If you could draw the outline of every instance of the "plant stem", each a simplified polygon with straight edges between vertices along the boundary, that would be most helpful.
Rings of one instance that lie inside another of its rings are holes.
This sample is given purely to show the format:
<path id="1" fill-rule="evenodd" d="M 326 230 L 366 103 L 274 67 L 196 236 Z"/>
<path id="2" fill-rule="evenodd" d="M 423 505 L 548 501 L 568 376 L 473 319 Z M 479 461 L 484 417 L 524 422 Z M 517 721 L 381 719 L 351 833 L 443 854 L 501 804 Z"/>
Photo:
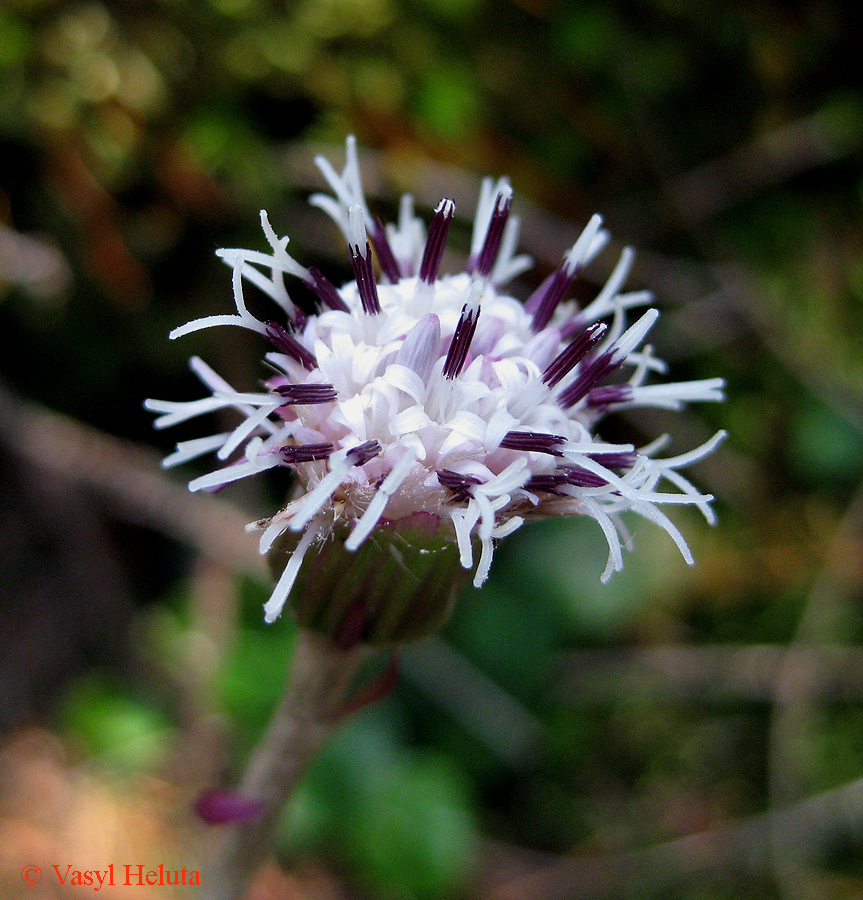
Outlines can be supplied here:
<path id="1" fill-rule="evenodd" d="M 359 667 L 375 651 L 361 645 L 345 650 L 338 649 L 326 638 L 302 627 L 298 634 L 286 691 L 263 738 L 252 754 L 238 789 L 238 795 L 263 802 L 263 812 L 251 820 L 225 826 L 227 830 L 219 842 L 202 893 L 209 900 L 241 900 L 256 868 L 272 849 L 272 833 L 282 807 L 296 787 L 308 764 L 325 741 L 338 726 L 341 712 Z"/>

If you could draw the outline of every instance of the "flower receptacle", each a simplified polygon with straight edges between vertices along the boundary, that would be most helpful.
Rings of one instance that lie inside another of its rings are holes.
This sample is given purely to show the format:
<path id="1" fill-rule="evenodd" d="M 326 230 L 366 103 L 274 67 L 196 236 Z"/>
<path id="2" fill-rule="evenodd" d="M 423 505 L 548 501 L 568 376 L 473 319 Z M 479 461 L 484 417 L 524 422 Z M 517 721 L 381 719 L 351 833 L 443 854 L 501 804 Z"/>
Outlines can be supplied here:
<path id="1" fill-rule="evenodd" d="M 417 640 L 437 632 L 449 619 L 459 590 L 468 573 L 459 563 L 459 554 L 446 522 L 434 514 L 419 512 L 393 522 L 382 522 L 371 537 L 353 552 L 344 548 L 351 529 L 345 525 L 337 525 L 327 538 L 309 550 L 300 574 L 288 598 L 288 604 L 298 624 L 328 636 L 337 646 L 345 648 L 361 643 L 376 647 L 389 647 Z M 284 568 L 299 538 L 287 532 L 275 542 L 268 555 L 268 560 L 277 578 Z"/>

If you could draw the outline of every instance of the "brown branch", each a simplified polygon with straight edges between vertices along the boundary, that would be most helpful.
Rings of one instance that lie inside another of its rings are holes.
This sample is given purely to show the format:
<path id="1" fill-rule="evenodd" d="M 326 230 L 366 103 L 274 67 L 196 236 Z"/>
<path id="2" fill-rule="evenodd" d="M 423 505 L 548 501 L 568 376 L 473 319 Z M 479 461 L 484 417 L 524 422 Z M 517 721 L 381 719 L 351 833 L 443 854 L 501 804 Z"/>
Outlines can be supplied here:
<path id="1" fill-rule="evenodd" d="M 832 703 L 853 703 L 863 701 L 863 649 L 845 645 L 821 643 L 790 648 L 778 645 L 724 645 L 690 646 L 672 644 L 628 650 L 584 650 L 566 653 L 560 660 L 560 700 L 571 703 L 611 703 L 625 697 L 629 700 L 696 702 L 700 704 L 744 702 L 772 703 L 780 671 L 787 666 L 791 671 L 805 672 L 814 700 Z"/>
<path id="2" fill-rule="evenodd" d="M 843 586 L 845 547 L 863 529 L 863 484 L 852 497 L 845 515 L 832 535 L 825 562 L 809 593 L 794 637 L 777 672 L 768 744 L 768 779 L 771 804 L 776 808 L 785 805 L 806 791 L 809 779 L 806 773 L 809 764 L 801 764 L 800 753 L 801 741 L 811 729 L 811 714 L 819 696 L 817 672 L 814 667 L 795 665 L 795 657 L 813 646 L 815 642 L 832 638 L 836 631 L 837 614 L 848 601 L 848 589 Z M 819 894 L 813 891 L 804 875 L 810 852 L 809 843 L 801 844 L 797 827 L 778 815 L 773 817 L 769 834 L 779 888 L 789 900 L 814 900 Z"/>
<path id="3" fill-rule="evenodd" d="M 808 116 L 756 137 L 750 142 L 742 145 L 726 156 L 712 160 L 675 179 L 666 187 L 679 212 L 691 226 L 711 219 L 724 210 L 808 171 L 852 155 L 859 151 L 861 140 L 857 127 L 845 128 L 833 108 L 827 106 Z"/>
<path id="4" fill-rule="evenodd" d="M 265 566 L 257 551 L 255 539 L 245 533 L 245 525 L 252 517 L 216 497 L 190 494 L 185 486 L 173 482 L 161 471 L 157 454 L 149 449 L 104 433 L 40 406 L 16 398 L 7 387 L 0 385 L 0 438 L 13 453 L 38 469 L 53 473 L 95 491 L 119 515 L 128 521 L 148 527 L 193 547 L 232 570 L 265 574 Z"/>
<path id="5" fill-rule="evenodd" d="M 559 859 L 552 864 L 492 886 L 484 894 L 485 900 L 583 900 L 619 895 L 626 888 L 638 887 L 640 897 L 670 896 L 665 892 L 700 873 L 758 876 L 770 875 L 773 863 L 770 835 L 777 822 L 786 834 L 792 835 L 798 847 L 823 848 L 842 840 L 858 840 L 863 824 L 863 779 L 859 779 L 791 805 L 734 822 L 724 827 L 700 832 L 649 847 L 603 857 L 571 856 Z"/>

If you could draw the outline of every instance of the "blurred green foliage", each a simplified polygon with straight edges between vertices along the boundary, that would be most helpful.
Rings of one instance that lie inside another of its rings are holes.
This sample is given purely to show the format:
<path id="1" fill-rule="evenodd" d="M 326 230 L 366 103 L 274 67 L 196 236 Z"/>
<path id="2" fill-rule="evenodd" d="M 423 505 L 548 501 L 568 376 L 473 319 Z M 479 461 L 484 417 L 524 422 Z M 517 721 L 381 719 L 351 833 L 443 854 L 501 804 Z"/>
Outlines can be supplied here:
<path id="1" fill-rule="evenodd" d="M 462 772 L 451 759 L 427 750 L 409 751 L 401 744 L 402 732 L 384 717 L 372 715 L 351 725 L 326 748 L 286 810 L 280 849 L 295 859 L 327 849 L 342 862 L 352 864 L 361 883 L 372 896 L 434 898 L 458 893 L 474 870 L 478 841 L 471 797 Z"/>
<path id="2" fill-rule="evenodd" d="M 141 406 L 143 396 L 189 397 L 195 389 L 184 359 L 199 352 L 236 384 L 255 385 L 259 347 L 248 335 L 207 333 L 179 348 L 164 338 L 171 326 L 230 307 L 228 276 L 212 253 L 217 246 L 261 246 L 256 211 L 265 206 L 300 258 L 346 275 L 334 235 L 301 201 L 319 182 L 308 163 L 317 148 L 355 132 L 380 175 L 378 209 L 391 212 L 396 187 L 436 191 L 442 175 L 510 174 L 540 278 L 566 247 L 565 227 L 600 209 L 616 237 L 643 250 L 632 281 L 655 288 L 664 314 L 655 342 L 677 378 L 726 376 L 729 402 L 677 418 L 623 419 L 614 428 L 640 442 L 668 429 L 682 449 L 724 426 L 732 434 L 726 448 L 694 474 L 718 498 L 719 528 L 679 518 L 699 564 L 688 571 L 664 535 L 636 524 L 626 571 L 602 586 L 603 540 L 591 522 L 546 523 L 513 535 L 499 550 L 488 587 L 466 594 L 444 638 L 457 657 L 432 648 L 423 668 L 406 650 L 403 676 L 392 697 L 356 718 L 324 752 L 285 815 L 278 851 L 286 865 L 312 856 L 369 899 L 489 896 L 504 881 L 518 897 L 663 897 L 687 900 L 842 898 L 863 895 L 860 832 L 848 825 L 789 846 L 757 824 L 765 810 L 853 782 L 863 775 L 858 658 L 863 641 L 860 488 L 863 471 L 863 101 L 860 80 L 861 19 L 853 6 L 819 0 L 715 7 L 686 0 L 594 3 L 583 0 L 6 0 L 0 13 L 0 355 L 4 383 L 17 395 L 121 438 L 157 444 Z M 29 499 L 0 520 L 7 646 L 27 648 L 27 664 L 11 661 L 0 673 L 26 670 L 34 687 L 20 702 L 54 696 L 57 729 L 81 755 L 124 773 L 171 769 L 171 747 L 196 721 L 226 716 L 206 778 L 231 781 L 279 694 L 293 643 L 289 622 L 265 627 L 259 614 L 266 587 L 231 574 L 227 604 L 217 615 L 204 604 L 186 552 L 73 485 L 57 491 L 74 518 L 85 500 L 97 509 L 106 533 L 79 517 L 96 570 L 124 575 L 133 612 L 112 624 L 114 642 L 88 643 L 75 592 L 85 575 L 58 552 L 67 519 Z M 681 667 L 625 678 L 627 660 L 664 646 L 762 652 L 749 667 L 718 669 L 705 685 Z M 795 647 L 832 647 L 841 678 L 819 669 L 792 692 Z M 264 481 L 229 493 L 254 518 L 285 488 Z M 727 849 L 714 866 L 673 840 L 700 832 Z M 426 674 L 463 662 L 457 690 L 443 698 Z M 41 486 L 45 475 L 5 465 L 6 477 Z M 606 861 L 606 869 L 566 870 L 566 856 Z M 24 556 L 34 586 L 5 576 Z M 19 433 L 5 428 L 2 449 L 15 455 Z M 62 622 L 62 637 L 45 629 L 44 621 Z M 609 667 L 579 669 L 586 658 Z"/>
<path id="3" fill-rule="evenodd" d="M 91 675 L 77 681 L 64 696 L 58 712 L 60 728 L 74 743 L 78 751 L 95 761 L 106 770 L 126 774 L 155 769 L 164 763 L 174 736 L 170 720 L 165 713 L 143 698 L 130 696 L 128 686 L 102 675 Z"/>

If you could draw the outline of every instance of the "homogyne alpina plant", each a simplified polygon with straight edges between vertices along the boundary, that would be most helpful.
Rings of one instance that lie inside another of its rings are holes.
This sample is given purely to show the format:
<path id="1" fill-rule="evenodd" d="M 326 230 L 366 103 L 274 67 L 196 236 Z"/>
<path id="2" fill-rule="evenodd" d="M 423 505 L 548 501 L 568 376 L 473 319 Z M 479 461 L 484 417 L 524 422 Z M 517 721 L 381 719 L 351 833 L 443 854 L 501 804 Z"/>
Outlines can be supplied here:
<path id="1" fill-rule="evenodd" d="M 226 249 L 218 253 L 231 268 L 236 313 L 196 319 L 170 333 L 173 339 L 210 326 L 235 325 L 257 332 L 272 348 L 263 357 L 271 373 L 258 393 L 236 390 L 196 356 L 190 365 L 211 394 L 190 402 L 146 401 L 160 428 L 229 407 L 240 419 L 234 430 L 182 442 L 164 464 L 171 466 L 213 452 L 221 466 L 189 483 L 190 490 L 212 490 L 271 469 L 290 468 L 296 484 L 284 508 L 252 526 L 261 530 L 260 548 L 280 571 L 264 615 L 275 621 L 289 598 L 300 623 L 324 632 L 339 643 L 397 643 L 435 630 L 446 616 L 460 566 L 473 572 L 473 585 L 480 586 L 488 575 L 495 543 L 531 519 L 580 515 L 595 519 L 609 546 L 603 581 L 621 567 L 628 536 L 620 514 L 632 512 L 664 528 L 688 563 L 693 561 L 685 540 L 661 507 L 667 504 L 693 505 L 712 522 L 711 496 L 700 493 L 679 471 L 713 451 L 723 434 L 680 456 L 657 457 L 663 438 L 646 447 L 604 442 L 600 427 L 605 414 L 632 407 L 681 408 L 686 402 L 722 400 L 722 379 L 649 383 L 667 368 L 643 342 L 659 313 L 650 308 L 628 323 L 631 310 L 650 304 L 651 293 L 622 291 L 635 254 L 626 247 L 597 296 L 582 309 L 571 299 L 573 282 L 609 241 L 599 216 L 593 216 L 554 272 L 523 303 L 506 294 L 505 284 L 531 266 L 529 258 L 516 254 L 519 222 L 511 213 L 512 191 L 507 179 L 484 179 L 474 219 L 470 254 L 464 272 L 442 274 L 442 256 L 456 206 L 443 198 L 426 228 L 405 194 L 396 224 L 384 225 L 367 209 L 354 138 L 348 138 L 346 166 L 340 175 L 323 157 L 316 160 L 334 195 L 315 194 L 309 201 L 333 218 L 345 238 L 355 279 L 339 289 L 319 271 L 296 262 L 263 211 L 260 219 L 270 251 Z M 246 283 L 261 289 L 273 302 L 273 318 L 263 322 L 250 313 L 243 296 Z M 319 300 L 319 311 L 309 315 L 292 301 L 285 275 L 304 283 Z"/>

